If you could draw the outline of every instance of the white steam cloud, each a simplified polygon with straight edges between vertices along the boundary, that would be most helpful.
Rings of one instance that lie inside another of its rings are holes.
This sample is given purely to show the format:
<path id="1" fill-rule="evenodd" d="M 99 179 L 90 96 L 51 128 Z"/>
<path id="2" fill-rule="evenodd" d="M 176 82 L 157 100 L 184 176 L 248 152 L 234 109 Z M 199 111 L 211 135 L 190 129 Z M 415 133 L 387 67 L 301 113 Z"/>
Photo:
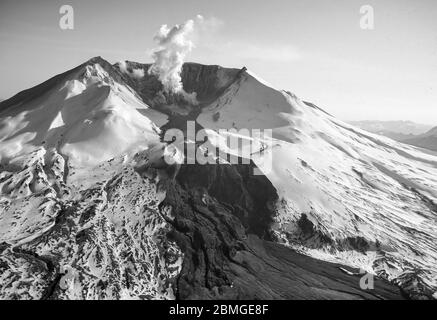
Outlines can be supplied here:
<path id="1" fill-rule="evenodd" d="M 207 23 L 201 15 L 198 15 L 195 20 L 191 19 L 181 24 L 176 25 L 170 28 L 166 25 L 162 25 L 159 31 L 154 38 L 158 46 L 153 52 L 152 57 L 154 62 L 147 72 L 158 77 L 163 86 L 164 93 L 178 93 L 184 96 L 187 101 L 196 102 L 196 93 L 189 94 L 184 91 L 181 79 L 182 66 L 187 55 L 194 47 L 195 28 L 202 27 Z"/>
<path id="2" fill-rule="evenodd" d="M 118 63 L 119 69 L 124 73 L 135 79 L 140 79 L 144 77 L 144 70 L 142 69 L 133 69 L 132 67 L 132 71 L 128 70 L 128 67 L 126 61 L 121 61 L 119 62 Z"/>
<path id="3" fill-rule="evenodd" d="M 154 61 L 153 65 L 149 68 L 149 73 L 156 75 L 163 85 L 166 92 L 178 92 L 182 90 L 181 76 L 180 75 L 186 55 L 191 51 L 194 46 L 193 41 L 188 37 L 193 33 L 194 24 L 194 20 L 189 20 L 180 25 L 175 25 L 173 28 L 169 29 L 167 25 L 162 25 L 154 39 L 158 44 L 159 47 L 153 52 L 152 57 Z"/>

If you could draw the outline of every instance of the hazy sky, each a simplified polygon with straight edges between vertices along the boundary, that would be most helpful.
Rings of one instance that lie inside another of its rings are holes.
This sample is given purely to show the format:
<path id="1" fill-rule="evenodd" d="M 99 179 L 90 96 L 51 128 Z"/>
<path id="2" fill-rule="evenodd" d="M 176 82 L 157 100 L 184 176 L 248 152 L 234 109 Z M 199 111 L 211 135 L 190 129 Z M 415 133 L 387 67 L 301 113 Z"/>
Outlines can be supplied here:
<path id="1" fill-rule="evenodd" d="M 198 14 L 215 19 L 215 26 L 210 34 L 200 39 L 188 60 L 231 67 L 245 66 L 278 88 L 288 90 L 345 120 L 359 120 L 366 119 L 393 120 L 406 119 L 429 124 L 437 124 L 437 0 L 329 0 L 272 0 L 264 1 L 222 0 L 134 1 L 82 0 L 78 1 L 0 0 L 0 98 L 7 98 L 20 91 L 43 81 L 54 75 L 76 66 L 90 58 L 99 55 L 113 63 L 123 59 L 150 63 L 149 51 L 154 47 L 153 38 L 161 24 L 173 25 L 194 17 Z M 74 30 L 60 30 L 59 25 L 59 9 L 64 3 L 74 7 Z M 372 5 L 375 13 L 375 30 L 363 30 L 359 27 L 361 5 Z"/>

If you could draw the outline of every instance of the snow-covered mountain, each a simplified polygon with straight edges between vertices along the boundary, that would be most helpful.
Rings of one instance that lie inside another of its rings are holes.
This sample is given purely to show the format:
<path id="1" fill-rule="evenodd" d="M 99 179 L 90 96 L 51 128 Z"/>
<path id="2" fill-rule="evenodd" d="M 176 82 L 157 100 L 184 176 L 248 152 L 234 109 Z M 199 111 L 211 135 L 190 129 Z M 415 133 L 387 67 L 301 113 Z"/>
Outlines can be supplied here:
<path id="1" fill-rule="evenodd" d="M 430 125 L 418 124 L 411 121 L 371 121 L 368 120 L 364 121 L 352 121 L 349 123 L 364 130 L 388 137 L 397 141 L 418 147 L 434 151 L 437 151 L 437 137 L 436 128 Z"/>
<path id="2" fill-rule="evenodd" d="M 403 142 L 409 144 L 423 148 L 435 151 L 437 151 L 437 127 L 434 127 L 425 133 L 412 137 L 406 139 L 405 138 Z"/>
<path id="3" fill-rule="evenodd" d="M 5 298 L 90 298 L 188 299 L 193 298 L 297 298 L 390 299 L 403 297 L 430 298 L 437 289 L 437 203 L 437 157 L 347 124 L 288 92 L 276 89 L 246 69 L 233 69 L 189 63 L 183 66 L 182 81 L 186 93 L 196 92 L 198 104 L 191 104 L 176 95 L 163 95 L 161 82 L 147 73 L 149 65 L 127 62 L 127 69 L 98 57 L 0 103 L 0 297 Z M 206 158 L 217 160 L 214 164 L 189 164 L 183 161 L 184 150 L 163 140 L 166 131 L 175 128 L 187 131 L 187 121 L 196 121 L 196 130 L 206 128 L 208 145 L 217 147 L 222 153 L 212 154 L 211 150 L 185 138 L 181 146 L 199 148 Z M 359 268 L 378 276 L 374 290 L 360 290 Z M 228 136 L 238 136 L 244 145 L 251 145 L 250 153 L 242 154 L 239 146 L 226 144 Z M 250 135 L 251 129 L 272 130 L 272 140 Z M 249 158 L 241 164 L 229 163 L 231 155 Z M 172 166 L 164 162 L 170 157 L 176 161 Z M 255 168 L 264 174 L 253 175 Z"/>
<path id="4" fill-rule="evenodd" d="M 412 121 L 401 121 L 403 120 L 395 121 L 385 121 L 367 120 L 362 121 L 350 121 L 349 123 L 362 129 L 370 132 L 379 134 L 383 135 L 392 134 L 398 134 L 407 136 L 410 135 L 417 135 L 422 134 L 431 129 L 433 125 L 428 125 L 424 124 L 416 123 Z"/>

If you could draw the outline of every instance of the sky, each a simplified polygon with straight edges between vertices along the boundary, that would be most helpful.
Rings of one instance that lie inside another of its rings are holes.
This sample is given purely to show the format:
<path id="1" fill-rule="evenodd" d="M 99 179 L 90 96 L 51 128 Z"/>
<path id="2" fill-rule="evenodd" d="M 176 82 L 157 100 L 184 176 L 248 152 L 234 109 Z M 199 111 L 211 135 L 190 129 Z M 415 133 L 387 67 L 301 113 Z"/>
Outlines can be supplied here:
<path id="1" fill-rule="evenodd" d="M 153 38 L 162 24 L 174 25 L 201 15 L 211 22 L 210 28 L 196 39 L 195 47 L 188 57 L 187 61 L 241 68 L 245 66 L 275 87 L 295 93 L 303 100 L 312 102 L 343 120 L 408 120 L 437 126 L 437 1 L 433 0 L 262 0 L 186 0 L 182 1 L 156 0 L 79 0 L 75 1 L 45 0 L 0 0 L 0 98 L 4 99 L 78 65 L 95 56 L 101 56 L 112 63 L 122 60 L 151 62 L 150 52 L 155 46 Z M 63 30 L 59 27 L 60 7 L 67 4 L 74 8 L 74 30 Z M 360 26 L 362 5 L 371 5 L 374 12 L 374 30 L 364 30 Z"/>

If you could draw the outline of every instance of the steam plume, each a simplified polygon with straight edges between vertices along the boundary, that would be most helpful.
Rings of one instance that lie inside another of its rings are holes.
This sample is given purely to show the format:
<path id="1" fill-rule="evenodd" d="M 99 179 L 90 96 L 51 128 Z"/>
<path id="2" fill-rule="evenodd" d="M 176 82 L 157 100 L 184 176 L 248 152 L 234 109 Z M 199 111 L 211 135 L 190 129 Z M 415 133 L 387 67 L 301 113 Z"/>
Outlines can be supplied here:
<path id="1" fill-rule="evenodd" d="M 133 69 L 132 67 L 132 71 L 130 71 L 126 62 L 127 61 L 121 61 L 117 63 L 121 71 L 126 74 L 133 78 L 138 79 L 140 79 L 144 77 L 144 70 L 142 69 Z"/>
<path id="2" fill-rule="evenodd" d="M 186 56 L 194 47 L 193 38 L 194 29 L 196 24 L 201 24 L 205 21 L 202 16 L 198 15 L 195 20 L 190 19 L 182 24 L 173 26 L 171 29 L 166 25 L 162 25 L 159 31 L 154 38 L 159 47 L 153 51 L 152 57 L 154 61 L 148 72 L 157 76 L 163 86 L 165 93 L 178 93 L 183 95 L 189 101 L 196 102 L 196 93 L 189 94 L 184 91 L 181 79 L 181 73 L 183 64 Z"/>

